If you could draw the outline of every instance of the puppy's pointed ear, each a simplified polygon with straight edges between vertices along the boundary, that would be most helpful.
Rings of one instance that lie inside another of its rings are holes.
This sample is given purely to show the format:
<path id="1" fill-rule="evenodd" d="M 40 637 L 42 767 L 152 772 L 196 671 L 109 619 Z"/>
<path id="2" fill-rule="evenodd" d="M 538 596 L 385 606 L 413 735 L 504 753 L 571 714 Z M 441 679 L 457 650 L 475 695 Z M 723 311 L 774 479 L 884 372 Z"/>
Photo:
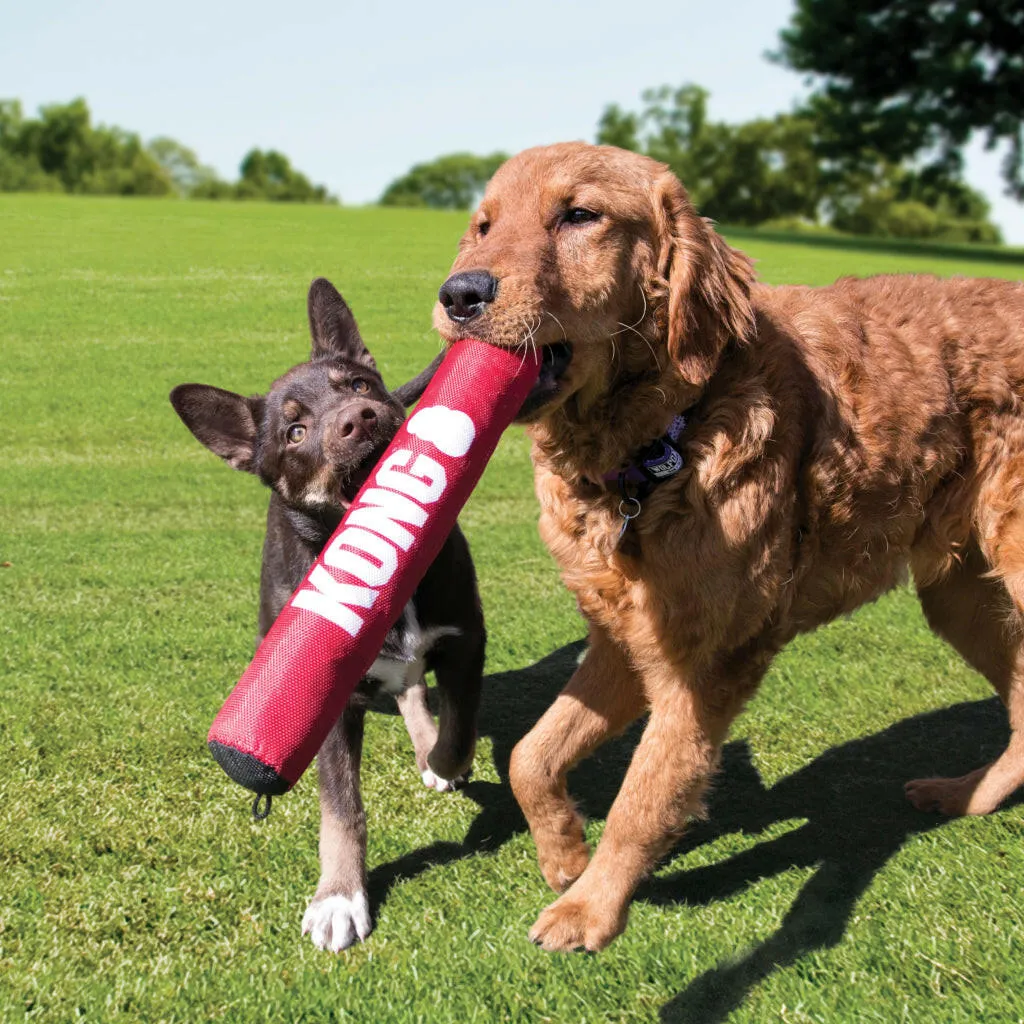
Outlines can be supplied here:
<path id="1" fill-rule="evenodd" d="M 754 335 L 754 313 L 749 294 L 755 278 L 752 261 L 744 254 L 730 247 L 706 219 L 698 216 L 681 184 L 674 174 L 667 172 L 655 184 L 655 222 L 659 237 L 659 275 L 667 285 L 667 351 L 685 380 L 698 387 L 705 385 L 715 371 L 723 351 L 730 340 L 744 342 Z"/>
<path id="2" fill-rule="evenodd" d="M 354 317 L 348 305 L 334 286 L 323 277 L 312 281 L 308 296 L 308 312 L 312 341 L 312 357 L 337 356 L 347 360 L 359 363 L 376 372 L 376 363 L 363 342 Z"/>
<path id="3" fill-rule="evenodd" d="M 255 449 L 258 427 L 263 415 L 264 400 L 262 396 L 246 397 L 211 386 L 199 384 L 183 384 L 174 388 L 170 394 L 170 401 L 178 415 L 200 443 L 230 464 L 233 468 L 255 473 Z"/>

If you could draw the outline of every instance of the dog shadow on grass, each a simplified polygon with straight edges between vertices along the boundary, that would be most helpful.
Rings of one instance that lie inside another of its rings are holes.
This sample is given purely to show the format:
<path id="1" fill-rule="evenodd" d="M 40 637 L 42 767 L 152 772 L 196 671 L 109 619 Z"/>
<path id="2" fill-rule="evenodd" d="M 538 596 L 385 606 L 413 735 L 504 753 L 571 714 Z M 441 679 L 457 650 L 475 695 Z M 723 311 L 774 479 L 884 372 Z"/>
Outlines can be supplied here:
<path id="1" fill-rule="evenodd" d="M 729 833 L 757 835 L 777 822 L 804 820 L 797 828 L 712 865 L 656 876 L 640 886 L 635 900 L 661 905 L 709 905 L 792 868 L 815 868 L 775 933 L 737 958 L 721 962 L 695 979 L 661 1009 L 665 1024 L 712 1024 L 726 1019 L 762 980 L 811 952 L 840 943 L 855 905 L 874 877 L 910 837 L 939 827 L 949 819 L 916 811 L 903 796 L 903 783 L 912 778 L 962 774 L 999 755 L 1009 738 L 1005 709 L 994 697 L 914 716 L 875 734 L 835 746 L 767 789 L 753 764 L 745 740 L 726 744 L 705 821 L 693 823 L 670 855 L 675 858 Z M 437 843 L 376 869 L 370 876 L 370 900 L 378 907 L 392 886 L 429 868 L 476 853 L 496 850 L 526 826 L 506 780 L 511 749 L 547 708 L 575 668 L 583 643 L 567 645 L 526 669 L 493 675 L 487 680 L 481 716 L 481 734 L 491 737 L 501 784 L 471 781 L 464 792 L 481 807 L 462 844 Z M 570 776 L 570 792 L 590 818 L 606 818 L 642 729 L 642 722 L 603 747 Z"/>
<path id="2" fill-rule="evenodd" d="M 878 733 L 831 748 L 804 767 L 766 789 L 754 767 L 745 741 L 730 744 L 723 750 L 723 766 L 709 804 L 709 818 L 689 831 L 673 853 L 674 857 L 730 831 L 757 834 L 775 822 L 806 818 L 804 825 L 717 864 L 653 878 L 640 887 L 636 898 L 654 903 L 704 905 L 727 897 L 765 878 L 798 867 L 816 867 L 776 932 L 741 956 L 723 962 L 702 974 L 662 1008 L 661 1021 L 709 1024 L 725 1020 L 764 978 L 811 952 L 839 944 L 855 905 L 874 877 L 909 838 L 941 826 L 950 819 L 916 811 L 903 795 L 903 783 L 913 778 L 964 774 L 1001 754 L 1009 738 L 1006 711 L 997 698 L 958 705 L 908 718 Z"/>
<path id="3" fill-rule="evenodd" d="M 502 783 L 471 780 L 460 792 L 479 806 L 480 812 L 474 819 L 462 843 L 441 842 L 413 851 L 394 861 L 377 867 L 369 874 L 368 887 L 371 906 L 380 906 L 395 883 L 411 879 L 433 866 L 449 863 L 476 853 L 495 851 L 515 835 L 526 830 L 526 823 L 507 783 L 509 759 L 513 745 L 526 733 L 549 706 L 575 669 L 577 660 L 585 645 L 582 641 L 564 646 L 531 666 L 489 676 L 485 679 L 479 721 L 479 734 L 492 739 L 494 761 Z M 389 714 L 396 714 L 393 701 L 380 701 L 373 708 Z M 613 790 L 605 806 L 609 806 Z"/>

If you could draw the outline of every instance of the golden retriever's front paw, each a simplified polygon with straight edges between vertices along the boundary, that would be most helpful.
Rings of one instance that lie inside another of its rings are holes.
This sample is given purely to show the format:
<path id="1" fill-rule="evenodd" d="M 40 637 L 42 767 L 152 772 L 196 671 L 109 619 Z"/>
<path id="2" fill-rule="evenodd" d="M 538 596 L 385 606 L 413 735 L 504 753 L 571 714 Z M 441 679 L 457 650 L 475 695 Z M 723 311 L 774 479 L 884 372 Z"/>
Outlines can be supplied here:
<path id="1" fill-rule="evenodd" d="M 576 950 L 595 952 L 606 947 L 625 929 L 628 915 L 628 905 L 619 910 L 600 905 L 581 896 L 575 896 L 570 892 L 558 899 L 541 913 L 529 934 L 530 940 L 545 950 L 569 952 Z"/>
<path id="2" fill-rule="evenodd" d="M 547 844 L 544 849 L 538 848 L 538 859 L 541 872 L 547 884 L 557 893 L 563 893 L 582 875 L 590 860 L 590 852 L 583 840 L 565 840 L 556 844 Z"/>

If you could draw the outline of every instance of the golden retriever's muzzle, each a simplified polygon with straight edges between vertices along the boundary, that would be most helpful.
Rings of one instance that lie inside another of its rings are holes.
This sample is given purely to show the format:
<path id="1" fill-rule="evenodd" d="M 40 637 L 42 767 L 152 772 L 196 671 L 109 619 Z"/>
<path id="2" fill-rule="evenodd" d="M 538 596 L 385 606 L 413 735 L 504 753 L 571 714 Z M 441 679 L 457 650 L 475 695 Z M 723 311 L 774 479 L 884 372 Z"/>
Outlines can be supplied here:
<path id="1" fill-rule="evenodd" d="M 479 334 L 481 340 L 488 341 L 486 328 L 482 320 L 499 293 L 499 280 L 487 270 L 473 269 L 452 274 L 438 291 L 438 300 L 448 319 L 460 328 L 465 328 L 472 334 Z M 572 359 L 573 347 L 567 340 L 542 346 L 542 365 L 539 379 L 530 392 L 516 418 L 520 420 L 529 417 L 555 399 L 559 393 L 562 379 Z M 522 340 L 523 345 L 531 344 L 532 336 L 528 333 Z"/>

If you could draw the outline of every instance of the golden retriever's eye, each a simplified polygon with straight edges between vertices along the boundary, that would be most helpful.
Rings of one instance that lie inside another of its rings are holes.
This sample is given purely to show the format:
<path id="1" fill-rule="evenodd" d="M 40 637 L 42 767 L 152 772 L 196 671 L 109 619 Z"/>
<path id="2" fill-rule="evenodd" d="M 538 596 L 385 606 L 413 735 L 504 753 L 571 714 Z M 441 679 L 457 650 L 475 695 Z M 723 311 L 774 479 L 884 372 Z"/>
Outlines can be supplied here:
<path id="1" fill-rule="evenodd" d="M 483 221 L 477 226 L 478 233 L 481 237 L 487 235 L 489 231 L 491 226 L 488 221 Z"/>
<path id="2" fill-rule="evenodd" d="M 593 222 L 601 218 L 601 214 L 597 212 L 581 207 L 572 207 L 566 211 L 563 220 L 564 224 L 577 225 Z"/>
<path id="3" fill-rule="evenodd" d="M 366 394 L 370 389 L 369 384 L 364 380 L 360 378 L 355 378 L 351 383 L 352 390 L 357 394 Z"/>
<path id="4" fill-rule="evenodd" d="M 286 437 L 289 444 L 300 444 L 306 435 L 306 427 L 301 424 L 294 424 L 287 429 Z"/>

